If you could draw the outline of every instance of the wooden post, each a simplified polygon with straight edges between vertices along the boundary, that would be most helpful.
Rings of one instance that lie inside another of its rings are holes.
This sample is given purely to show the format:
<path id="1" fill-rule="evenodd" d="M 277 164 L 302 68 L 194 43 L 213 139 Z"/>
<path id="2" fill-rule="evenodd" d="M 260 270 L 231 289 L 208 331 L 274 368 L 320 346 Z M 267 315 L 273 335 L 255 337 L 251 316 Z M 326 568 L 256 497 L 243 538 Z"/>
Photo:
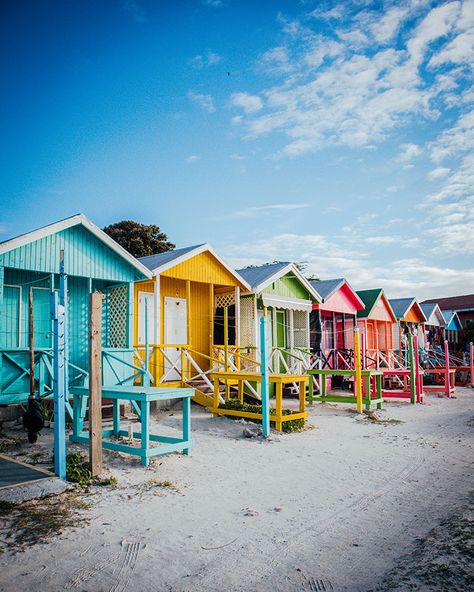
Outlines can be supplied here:
<path id="1" fill-rule="evenodd" d="M 35 394 L 35 371 L 34 367 L 35 365 L 34 342 L 34 322 L 33 299 L 33 289 L 34 288 L 30 287 L 29 294 L 29 355 L 30 377 L 30 398 L 34 398 Z"/>
<path id="2" fill-rule="evenodd" d="M 224 363 L 224 368 L 227 373 L 229 366 L 228 358 L 229 354 L 228 331 L 228 308 L 226 305 L 224 308 L 224 354 L 225 358 Z"/>
<path id="3" fill-rule="evenodd" d="M 470 384 L 474 389 L 474 347 L 472 342 L 470 342 L 469 347 L 469 353 L 470 373 Z"/>
<path id="4" fill-rule="evenodd" d="M 445 395 L 449 398 L 451 395 L 451 387 L 450 368 L 449 349 L 448 342 L 446 339 L 444 342 L 445 368 Z"/>
<path id="5" fill-rule="evenodd" d="M 413 340 L 415 359 L 415 366 L 417 381 L 417 402 L 420 403 L 423 401 L 423 378 L 420 367 L 419 345 L 418 342 L 418 335 L 415 335 Z"/>
<path id="6" fill-rule="evenodd" d="M 357 413 L 362 413 L 362 386 L 361 363 L 360 338 L 359 328 L 355 326 L 354 331 L 354 343 L 355 365 L 355 390 L 357 409 Z"/>
<path id="7" fill-rule="evenodd" d="M 102 381 L 102 303 L 103 296 L 100 292 L 90 293 L 90 328 L 89 351 L 89 369 L 90 373 L 89 380 L 89 452 L 91 473 L 93 477 L 99 476 L 102 472 L 102 393 L 101 391 Z"/>
<path id="8" fill-rule="evenodd" d="M 267 438 L 270 434 L 270 417 L 269 400 L 268 377 L 267 355 L 266 350 L 266 337 L 265 333 L 266 329 L 266 308 L 263 315 L 260 319 L 260 350 L 261 372 L 261 387 L 262 409 L 262 435 Z"/>
<path id="9" fill-rule="evenodd" d="M 413 335 L 410 330 L 408 337 L 409 362 L 410 372 L 410 381 L 411 403 L 414 404 L 417 402 L 418 382 L 417 372 L 416 368 L 414 347 L 413 340 Z"/>

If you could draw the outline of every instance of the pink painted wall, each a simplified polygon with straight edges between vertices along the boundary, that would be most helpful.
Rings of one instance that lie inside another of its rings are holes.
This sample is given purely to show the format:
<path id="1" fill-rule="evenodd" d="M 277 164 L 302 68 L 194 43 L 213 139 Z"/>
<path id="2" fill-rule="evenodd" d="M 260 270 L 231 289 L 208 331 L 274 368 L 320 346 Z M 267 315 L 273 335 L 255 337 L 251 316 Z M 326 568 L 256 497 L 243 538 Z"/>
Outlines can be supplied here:
<path id="1" fill-rule="evenodd" d="M 355 315 L 358 310 L 362 310 L 363 306 L 359 302 L 355 296 L 354 292 L 345 283 L 341 288 L 334 293 L 327 301 L 321 304 L 312 305 L 314 309 L 318 309 L 323 311 L 327 311 L 340 313 L 351 314 Z"/>

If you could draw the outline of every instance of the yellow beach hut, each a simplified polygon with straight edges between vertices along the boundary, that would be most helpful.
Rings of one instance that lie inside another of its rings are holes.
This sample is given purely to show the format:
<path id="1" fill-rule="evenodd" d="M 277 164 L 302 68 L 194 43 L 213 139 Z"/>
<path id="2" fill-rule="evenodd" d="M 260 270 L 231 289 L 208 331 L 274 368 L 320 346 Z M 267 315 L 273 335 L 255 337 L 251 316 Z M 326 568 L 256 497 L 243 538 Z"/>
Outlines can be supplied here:
<path id="1" fill-rule="evenodd" d="M 211 371 L 219 368 L 220 358 L 219 354 L 220 348 L 216 346 L 214 336 L 222 326 L 224 315 L 217 317 L 216 312 L 226 310 L 225 317 L 227 321 L 226 333 L 229 343 L 238 346 L 240 316 L 240 294 L 249 290 L 248 284 L 218 256 L 209 244 L 201 244 L 140 258 L 140 262 L 151 271 L 153 279 L 135 282 L 135 348 L 138 353 L 140 364 L 147 366 L 152 383 L 156 385 L 164 383 L 170 386 L 192 385 L 196 390 L 195 402 L 208 406 L 213 402 L 209 394 L 214 386 L 208 377 Z M 148 354 L 145 346 L 148 342 Z"/>

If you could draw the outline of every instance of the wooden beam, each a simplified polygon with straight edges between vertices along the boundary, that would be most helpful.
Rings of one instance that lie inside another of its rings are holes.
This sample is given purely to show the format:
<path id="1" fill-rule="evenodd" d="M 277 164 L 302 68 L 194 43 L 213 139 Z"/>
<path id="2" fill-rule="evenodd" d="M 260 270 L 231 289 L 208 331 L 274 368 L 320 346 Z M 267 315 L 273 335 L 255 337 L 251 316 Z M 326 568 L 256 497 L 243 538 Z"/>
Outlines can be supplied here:
<path id="1" fill-rule="evenodd" d="M 102 293 L 95 292 L 90 294 L 90 325 L 89 348 L 89 369 L 90 373 L 89 380 L 89 445 L 90 467 L 93 478 L 102 473 L 102 358 L 102 301 L 103 297 Z"/>

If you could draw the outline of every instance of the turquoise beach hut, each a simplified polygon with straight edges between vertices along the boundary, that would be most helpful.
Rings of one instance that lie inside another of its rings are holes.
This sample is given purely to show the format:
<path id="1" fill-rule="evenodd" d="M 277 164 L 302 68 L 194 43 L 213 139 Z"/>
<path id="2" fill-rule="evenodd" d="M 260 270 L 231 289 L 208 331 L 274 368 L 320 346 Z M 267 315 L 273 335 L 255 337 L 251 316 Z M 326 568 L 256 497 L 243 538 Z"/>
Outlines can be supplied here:
<path id="1" fill-rule="evenodd" d="M 33 304 L 33 332 L 34 336 L 36 395 L 46 396 L 52 392 L 52 356 L 53 336 L 50 309 L 50 296 L 59 286 L 60 253 L 63 249 L 68 291 L 69 355 L 69 378 L 72 383 L 86 380 L 88 372 L 88 322 L 89 294 L 95 290 L 104 293 L 103 310 L 103 384 L 116 384 L 133 373 L 133 308 L 134 282 L 151 277 L 150 271 L 81 213 L 66 219 L 0 243 L 0 405 L 24 402 L 29 395 L 29 300 L 31 292 Z"/>

